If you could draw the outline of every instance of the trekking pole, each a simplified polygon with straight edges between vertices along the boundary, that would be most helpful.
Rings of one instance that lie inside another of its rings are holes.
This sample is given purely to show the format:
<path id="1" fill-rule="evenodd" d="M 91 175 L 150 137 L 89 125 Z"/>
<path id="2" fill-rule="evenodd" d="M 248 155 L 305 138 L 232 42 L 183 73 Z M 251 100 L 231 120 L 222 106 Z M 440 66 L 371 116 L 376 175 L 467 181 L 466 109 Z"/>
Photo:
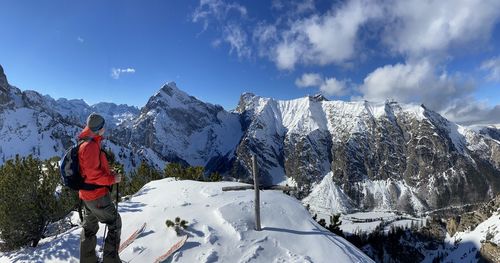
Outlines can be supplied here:
<path id="1" fill-rule="evenodd" d="M 104 234 L 102 240 L 102 245 L 100 249 L 100 252 L 103 252 L 104 251 L 105 241 L 107 234 L 107 224 L 105 224 Z M 113 186 L 111 186 L 107 189 L 111 190 L 109 191 L 112 192 Z"/>
<path id="2" fill-rule="evenodd" d="M 118 216 L 118 210 L 119 194 L 119 183 L 117 183 L 116 186 L 116 212 Z"/>
<path id="3" fill-rule="evenodd" d="M 107 233 L 107 224 L 105 225 L 104 234 L 102 240 L 102 245 L 100 249 L 101 253 L 102 252 L 104 251 L 105 241 Z"/>
<path id="4" fill-rule="evenodd" d="M 119 214 L 118 211 L 119 193 L 119 183 L 117 183 L 116 186 L 116 209 L 115 224 L 116 226 L 116 222 L 118 219 Z M 117 251 L 119 250 L 120 244 L 120 237 L 118 236 L 119 237 L 115 237 L 115 246 Z"/>

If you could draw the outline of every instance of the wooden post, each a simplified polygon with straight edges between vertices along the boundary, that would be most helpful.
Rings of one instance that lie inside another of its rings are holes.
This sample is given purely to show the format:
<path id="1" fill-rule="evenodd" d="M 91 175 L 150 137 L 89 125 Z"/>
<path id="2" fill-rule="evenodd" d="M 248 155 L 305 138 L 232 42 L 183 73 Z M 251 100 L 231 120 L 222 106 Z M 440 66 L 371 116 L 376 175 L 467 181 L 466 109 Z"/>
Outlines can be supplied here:
<path id="1" fill-rule="evenodd" d="M 255 230 L 257 231 L 261 231 L 260 212 L 260 202 L 259 183 L 259 176 L 258 178 L 256 159 L 255 155 L 252 155 L 252 165 L 254 181 L 255 197 L 255 219 L 256 223 Z"/>

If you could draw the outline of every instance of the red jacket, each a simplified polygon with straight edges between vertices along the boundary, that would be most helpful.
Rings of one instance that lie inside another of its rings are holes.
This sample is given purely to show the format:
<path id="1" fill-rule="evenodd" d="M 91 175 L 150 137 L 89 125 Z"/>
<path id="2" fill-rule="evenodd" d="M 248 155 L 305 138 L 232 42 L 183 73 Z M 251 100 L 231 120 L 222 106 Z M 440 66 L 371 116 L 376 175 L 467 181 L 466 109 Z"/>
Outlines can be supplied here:
<path id="1" fill-rule="evenodd" d="M 115 183 L 115 176 L 111 173 L 105 153 L 101 151 L 100 145 L 103 137 L 94 133 L 87 127 L 79 134 L 78 139 L 87 138 L 92 138 L 91 141 L 82 143 L 79 149 L 78 155 L 79 157 L 80 170 L 81 174 L 84 178 L 85 183 L 100 185 L 109 186 Z M 109 191 L 107 187 L 104 187 L 93 190 L 79 190 L 79 197 L 83 200 L 89 201 L 97 199 L 107 194 Z"/>

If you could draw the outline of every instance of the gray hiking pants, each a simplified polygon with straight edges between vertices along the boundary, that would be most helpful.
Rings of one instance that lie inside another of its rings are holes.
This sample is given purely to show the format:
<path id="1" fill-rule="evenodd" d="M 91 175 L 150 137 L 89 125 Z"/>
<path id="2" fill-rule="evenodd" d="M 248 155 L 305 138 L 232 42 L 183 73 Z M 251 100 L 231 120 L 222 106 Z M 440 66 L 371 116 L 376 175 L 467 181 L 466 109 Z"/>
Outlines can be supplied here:
<path id="1" fill-rule="evenodd" d="M 103 259 L 104 263 L 109 263 L 121 262 L 121 261 L 117 252 L 120 244 L 121 224 L 121 217 L 117 212 L 109 193 L 98 199 L 90 201 L 83 201 L 84 207 L 84 212 L 83 229 L 81 233 L 80 252 L 80 262 L 85 263 L 96 263 L 97 259 L 95 250 L 97 241 L 96 234 L 99 228 L 98 222 L 105 223 L 107 226 L 108 230 L 103 251 Z"/>

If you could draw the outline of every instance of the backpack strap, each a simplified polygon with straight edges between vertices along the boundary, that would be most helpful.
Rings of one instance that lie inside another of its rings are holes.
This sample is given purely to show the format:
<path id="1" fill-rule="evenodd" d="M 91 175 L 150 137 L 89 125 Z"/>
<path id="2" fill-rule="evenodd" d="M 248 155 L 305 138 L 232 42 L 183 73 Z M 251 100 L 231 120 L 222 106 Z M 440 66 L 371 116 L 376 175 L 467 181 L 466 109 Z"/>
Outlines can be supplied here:
<path id="1" fill-rule="evenodd" d="M 84 138 L 80 138 L 78 141 L 78 145 L 80 145 L 85 142 L 89 142 L 93 140 L 93 137 L 82 137 Z"/>

